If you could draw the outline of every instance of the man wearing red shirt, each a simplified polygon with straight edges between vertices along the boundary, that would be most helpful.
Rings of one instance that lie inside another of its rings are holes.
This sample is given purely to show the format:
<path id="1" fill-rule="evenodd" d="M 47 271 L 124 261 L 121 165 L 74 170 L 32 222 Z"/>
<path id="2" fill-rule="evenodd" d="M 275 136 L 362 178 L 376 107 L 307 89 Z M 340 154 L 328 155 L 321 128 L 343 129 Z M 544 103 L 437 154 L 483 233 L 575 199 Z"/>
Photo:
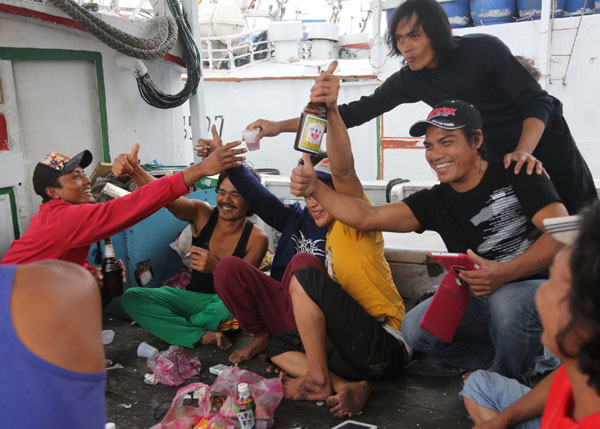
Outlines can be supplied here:
<path id="1" fill-rule="evenodd" d="M 247 149 L 232 149 L 240 143 L 229 143 L 218 149 L 200 163 L 191 166 L 182 172 L 161 178 L 126 196 L 104 203 L 97 204 L 91 193 L 91 185 L 83 170 L 92 162 L 92 155 L 87 149 L 70 158 L 55 152 L 48 155 L 36 165 L 33 176 L 34 191 L 44 199 L 38 213 L 32 217 L 30 224 L 21 238 L 13 242 L 0 264 L 25 264 L 47 259 L 55 259 L 73 262 L 88 268 L 101 284 L 101 274 L 87 263 L 87 257 L 91 244 L 116 234 L 135 224 L 188 192 L 188 187 L 194 184 L 203 177 L 215 174 L 226 168 L 239 166 L 245 158 L 237 155 L 244 153 Z M 139 144 L 133 148 L 137 156 Z"/>

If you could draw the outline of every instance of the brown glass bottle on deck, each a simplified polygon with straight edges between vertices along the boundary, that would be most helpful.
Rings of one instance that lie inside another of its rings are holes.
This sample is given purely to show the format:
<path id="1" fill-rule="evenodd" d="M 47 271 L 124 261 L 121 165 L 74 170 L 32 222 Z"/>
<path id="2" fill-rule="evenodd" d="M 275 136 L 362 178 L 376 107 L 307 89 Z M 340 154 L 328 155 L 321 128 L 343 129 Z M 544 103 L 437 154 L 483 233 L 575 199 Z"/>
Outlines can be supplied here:
<path id="1" fill-rule="evenodd" d="M 294 150 L 310 153 L 318 153 L 320 150 L 321 143 L 327 127 L 327 109 L 325 103 L 309 102 L 302 112 L 300 118 L 294 146 Z M 337 65 L 337 61 L 332 62 L 327 71 L 329 73 L 333 73 Z"/>
<path id="2" fill-rule="evenodd" d="M 121 296 L 123 293 L 123 287 L 122 268 L 120 262 L 116 259 L 114 250 L 112 244 L 111 239 L 108 237 L 105 241 L 105 246 L 104 250 L 105 256 L 102 266 L 103 282 L 103 295 L 113 297 Z"/>

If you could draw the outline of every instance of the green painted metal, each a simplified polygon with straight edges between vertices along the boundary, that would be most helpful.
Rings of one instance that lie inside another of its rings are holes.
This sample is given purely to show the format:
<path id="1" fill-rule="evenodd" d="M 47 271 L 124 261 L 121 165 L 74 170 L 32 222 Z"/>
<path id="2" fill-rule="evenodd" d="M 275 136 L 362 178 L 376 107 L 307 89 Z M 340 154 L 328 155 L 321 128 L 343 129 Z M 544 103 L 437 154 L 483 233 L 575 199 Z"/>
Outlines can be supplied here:
<path id="1" fill-rule="evenodd" d="M 16 201 L 14 192 L 12 188 L 8 187 L 9 188 L 0 188 L 0 194 L 8 194 L 10 203 L 11 210 L 11 214 L 15 239 L 20 238 L 20 231 L 18 221 Z"/>
<path id="2" fill-rule="evenodd" d="M 25 48 L 20 48 L 0 47 L 0 59 L 4 60 L 21 61 L 88 61 L 94 63 L 96 70 L 99 110 L 104 162 L 111 162 L 109 149 L 108 128 L 106 101 L 105 85 L 103 73 L 102 56 L 100 52 L 77 50 L 51 49 Z"/>

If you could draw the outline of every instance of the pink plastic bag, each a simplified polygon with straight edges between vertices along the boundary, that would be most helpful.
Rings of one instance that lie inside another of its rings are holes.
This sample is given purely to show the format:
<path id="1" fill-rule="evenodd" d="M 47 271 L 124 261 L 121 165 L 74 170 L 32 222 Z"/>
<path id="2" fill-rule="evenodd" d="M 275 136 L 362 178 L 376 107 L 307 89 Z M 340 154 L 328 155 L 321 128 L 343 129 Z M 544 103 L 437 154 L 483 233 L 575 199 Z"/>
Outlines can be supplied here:
<path id="1" fill-rule="evenodd" d="M 209 388 L 206 384 L 200 383 L 193 383 L 179 389 L 174 398 L 170 408 L 161 422 L 151 427 L 151 429 L 178 429 L 183 428 L 190 429 L 204 418 L 209 416 L 211 404 L 209 393 Z M 190 405 L 184 405 L 184 399 L 189 393 L 193 393 L 194 397 L 197 401 L 198 406 Z"/>
<path id="2" fill-rule="evenodd" d="M 278 377 L 267 379 L 249 371 L 235 367 L 225 369 L 209 389 L 204 383 L 193 383 L 178 390 L 170 408 L 162 421 L 150 429 L 169 429 L 190 428 L 202 421 L 205 429 L 235 429 L 240 427 L 234 408 L 235 399 L 237 395 L 237 384 L 244 382 L 248 384 L 256 405 L 256 421 L 257 429 L 263 429 L 270 428 L 274 422 L 273 417 L 275 410 L 283 397 L 283 391 L 280 379 Z M 184 405 L 185 395 L 194 392 L 194 402 L 198 406 Z"/>
<path id="3" fill-rule="evenodd" d="M 215 381 L 209 391 L 214 395 L 218 393 L 227 395 L 223 405 L 218 412 L 225 420 L 235 424 L 236 429 L 239 426 L 236 413 L 234 409 L 235 400 L 237 396 L 237 385 L 240 383 L 247 383 L 256 404 L 256 423 L 257 429 L 262 429 L 269 428 L 274 424 L 273 416 L 276 409 L 283 397 L 283 388 L 279 377 L 270 378 L 268 379 L 246 370 L 235 367 L 229 367 L 224 370 Z"/>
<path id="4" fill-rule="evenodd" d="M 182 384 L 188 379 L 198 374 L 201 369 L 201 362 L 196 358 L 192 358 L 184 351 L 182 347 L 176 346 L 170 346 L 168 350 L 155 354 L 147 359 L 147 365 L 154 373 L 156 380 L 163 384 L 171 386 L 177 386 Z"/>

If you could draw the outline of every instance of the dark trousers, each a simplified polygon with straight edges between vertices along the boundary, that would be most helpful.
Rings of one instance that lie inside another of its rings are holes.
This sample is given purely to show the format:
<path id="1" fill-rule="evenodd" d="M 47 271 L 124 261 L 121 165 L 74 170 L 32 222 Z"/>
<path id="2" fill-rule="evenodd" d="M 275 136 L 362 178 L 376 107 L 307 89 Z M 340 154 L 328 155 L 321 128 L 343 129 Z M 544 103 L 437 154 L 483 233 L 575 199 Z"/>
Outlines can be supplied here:
<path id="1" fill-rule="evenodd" d="M 289 284 L 295 269 L 308 266 L 321 270 L 325 270 L 318 258 L 306 253 L 298 253 L 290 262 L 280 282 L 273 279 L 245 261 L 236 257 L 228 257 L 221 260 L 214 271 L 214 284 L 216 292 L 227 307 L 239 321 L 241 329 L 245 332 L 257 335 L 269 333 L 273 335 L 283 331 L 297 331 L 289 293 Z"/>
<path id="2" fill-rule="evenodd" d="M 324 272 L 313 267 L 304 267 L 293 271 L 296 278 L 310 298 L 317 304 L 324 314 L 326 323 L 326 349 L 329 369 L 337 375 L 350 380 L 372 379 L 379 380 L 393 377 L 408 363 L 409 355 L 403 344 L 390 334 L 371 316 L 337 283 Z M 290 351 L 304 351 L 298 332 L 284 332 L 273 337 L 266 352 L 269 358 Z"/>

